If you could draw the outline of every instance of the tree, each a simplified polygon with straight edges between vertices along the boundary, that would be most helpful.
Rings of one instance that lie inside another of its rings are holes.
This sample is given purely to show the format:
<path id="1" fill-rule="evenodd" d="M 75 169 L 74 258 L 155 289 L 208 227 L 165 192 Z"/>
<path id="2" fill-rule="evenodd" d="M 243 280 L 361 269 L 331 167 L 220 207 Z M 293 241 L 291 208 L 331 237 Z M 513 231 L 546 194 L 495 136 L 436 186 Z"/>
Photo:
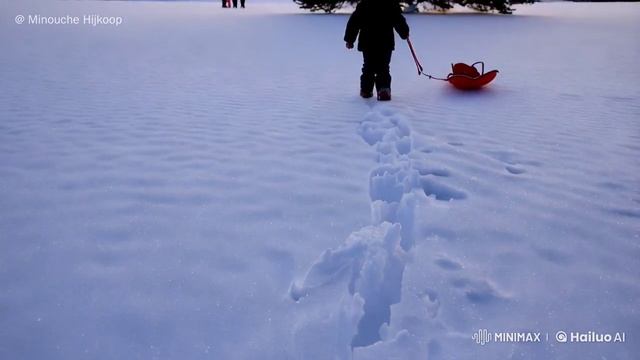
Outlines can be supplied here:
<path id="1" fill-rule="evenodd" d="M 303 9 L 307 9 L 313 12 L 318 11 L 323 11 L 329 13 L 341 8 L 345 2 L 344 0 L 292 0 L 297 4 Z M 351 1 L 350 4 L 356 4 L 358 1 Z"/>
<path id="2" fill-rule="evenodd" d="M 525 3 L 532 3 L 536 0 L 399 0 L 400 4 L 405 8 L 416 8 L 417 5 L 424 4 L 429 4 L 435 9 L 443 11 L 451 9 L 455 4 L 483 12 L 496 11 L 502 14 L 511 14 L 513 10 L 510 5 Z M 358 4 L 359 0 L 292 0 L 303 9 L 307 9 L 311 11 L 323 11 L 329 13 L 339 9 L 343 7 L 346 2 L 352 5 Z"/>

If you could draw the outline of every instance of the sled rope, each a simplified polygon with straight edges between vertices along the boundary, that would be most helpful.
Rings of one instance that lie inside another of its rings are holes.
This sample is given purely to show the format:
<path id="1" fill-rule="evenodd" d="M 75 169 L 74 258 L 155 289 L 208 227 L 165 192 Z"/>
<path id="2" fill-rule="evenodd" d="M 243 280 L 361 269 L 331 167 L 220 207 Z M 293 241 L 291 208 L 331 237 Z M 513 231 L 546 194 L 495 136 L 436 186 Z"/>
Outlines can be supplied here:
<path id="1" fill-rule="evenodd" d="M 448 81 L 448 79 L 439 78 L 425 73 L 422 66 L 417 57 L 411 42 L 409 38 L 407 38 L 407 42 L 409 47 L 418 72 L 418 75 L 423 75 L 431 79 L 446 81 Z"/>

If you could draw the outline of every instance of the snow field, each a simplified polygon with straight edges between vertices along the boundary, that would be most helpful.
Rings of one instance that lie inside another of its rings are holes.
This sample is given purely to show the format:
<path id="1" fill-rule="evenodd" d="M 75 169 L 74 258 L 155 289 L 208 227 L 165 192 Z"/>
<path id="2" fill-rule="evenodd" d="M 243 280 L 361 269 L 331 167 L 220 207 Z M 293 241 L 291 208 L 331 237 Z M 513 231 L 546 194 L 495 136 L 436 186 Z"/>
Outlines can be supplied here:
<path id="1" fill-rule="evenodd" d="M 630 35 L 639 32 L 640 11 L 636 4 L 540 4 L 520 9 L 517 16 L 408 16 L 413 42 L 428 72 L 445 75 L 451 62 L 483 60 L 501 72 L 493 85 L 481 93 L 458 93 L 443 84 L 417 77 L 406 46 L 399 40 L 392 64 L 394 100 L 389 105 L 360 99 L 357 92 L 361 55 L 346 51 L 341 41 L 346 16 L 301 14 L 289 4 L 249 6 L 244 12 L 220 9 L 218 2 L 1 2 L 0 42 L 10 51 L 0 52 L 0 323 L 0 358 L 41 359 L 99 358 L 282 359 L 634 359 L 639 343 L 611 344 L 475 344 L 470 336 L 481 327 L 494 331 L 626 331 L 630 340 L 638 330 L 640 203 L 638 47 Z M 126 18 L 119 28 L 17 26 L 13 16 L 38 12 L 54 15 L 91 12 Z"/>

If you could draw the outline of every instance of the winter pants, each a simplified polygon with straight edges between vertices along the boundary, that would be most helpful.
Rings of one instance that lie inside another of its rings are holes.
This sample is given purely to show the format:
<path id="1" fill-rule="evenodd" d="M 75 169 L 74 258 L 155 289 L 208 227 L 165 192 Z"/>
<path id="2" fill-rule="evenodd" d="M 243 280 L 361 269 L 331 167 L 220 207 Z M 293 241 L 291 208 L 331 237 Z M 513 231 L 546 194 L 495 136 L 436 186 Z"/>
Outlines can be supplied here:
<path id="1" fill-rule="evenodd" d="M 391 84 L 391 78 L 389 66 L 392 54 L 392 50 L 367 50 L 363 51 L 363 63 L 361 79 L 361 90 L 367 92 L 372 92 L 374 85 L 379 92 L 382 89 L 389 89 Z"/>
<path id="2" fill-rule="evenodd" d="M 233 7 L 236 8 L 237 8 L 238 0 L 233 0 Z M 245 6 L 245 0 L 240 0 L 241 7 L 244 8 Z"/>

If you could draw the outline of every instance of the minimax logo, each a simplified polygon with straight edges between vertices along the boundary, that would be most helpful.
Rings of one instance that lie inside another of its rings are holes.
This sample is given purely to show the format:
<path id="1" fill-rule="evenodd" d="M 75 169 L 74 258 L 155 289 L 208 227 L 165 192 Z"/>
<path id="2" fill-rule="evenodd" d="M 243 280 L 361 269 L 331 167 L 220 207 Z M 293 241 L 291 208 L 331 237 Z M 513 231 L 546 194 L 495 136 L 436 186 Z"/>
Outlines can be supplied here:
<path id="1" fill-rule="evenodd" d="M 473 335 L 473 339 L 477 344 L 484 345 L 487 343 L 492 341 L 492 335 L 494 334 L 490 333 L 487 329 L 480 329 L 475 333 Z"/>

